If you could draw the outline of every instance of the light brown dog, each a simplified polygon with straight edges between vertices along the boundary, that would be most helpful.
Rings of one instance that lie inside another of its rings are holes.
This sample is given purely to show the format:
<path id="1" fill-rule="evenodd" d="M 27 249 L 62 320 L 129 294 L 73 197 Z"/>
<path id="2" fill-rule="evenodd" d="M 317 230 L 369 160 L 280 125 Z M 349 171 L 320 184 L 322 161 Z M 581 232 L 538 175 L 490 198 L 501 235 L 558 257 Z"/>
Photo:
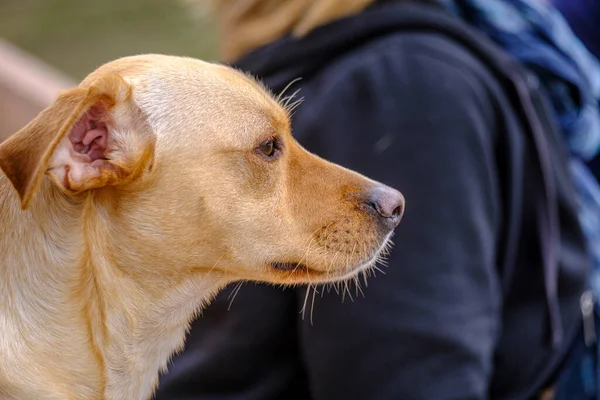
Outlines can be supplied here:
<path id="1" fill-rule="evenodd" d="M 127 400 L 148 399 L 156 386 L 159 370 L 164 369 L 171 355 L 182 347 L 189 321 L 224 285 L 237 280 L 254 280 L 282 284 L 315 283 L 346 279 L 373 265 L 402 216 L 403 200 L 401 193 L 316 157 L 300 147 L 291 136 L 288 112 L 255 81 L 233 69 L 192 59 L 153 55 L 124 58 L 102 66 L 75 88 L 63 93 L 31 123 L 0 145 L 0 269 L 0 399 L 122 399 Z"/>

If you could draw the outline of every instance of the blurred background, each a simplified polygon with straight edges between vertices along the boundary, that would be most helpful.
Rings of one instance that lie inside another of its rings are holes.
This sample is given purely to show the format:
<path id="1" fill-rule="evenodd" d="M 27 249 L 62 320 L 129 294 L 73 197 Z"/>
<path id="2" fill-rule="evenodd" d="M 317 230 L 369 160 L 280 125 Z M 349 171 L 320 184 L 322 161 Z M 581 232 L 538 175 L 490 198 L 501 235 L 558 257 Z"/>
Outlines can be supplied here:
<path id="1" fill-rule="evenodd" d="M 57 92 L 73 85 L 103 63 L 122 56 L 151 52 L 190 56 L 214 61 L 216 53 L 214 27 L 204 9 L 191 7 L 183 0 L 104 0 L 100 1 L 72 0 L 0 0 L 0 141 L 23 126 L 43 108 L 52 101 Z"/>

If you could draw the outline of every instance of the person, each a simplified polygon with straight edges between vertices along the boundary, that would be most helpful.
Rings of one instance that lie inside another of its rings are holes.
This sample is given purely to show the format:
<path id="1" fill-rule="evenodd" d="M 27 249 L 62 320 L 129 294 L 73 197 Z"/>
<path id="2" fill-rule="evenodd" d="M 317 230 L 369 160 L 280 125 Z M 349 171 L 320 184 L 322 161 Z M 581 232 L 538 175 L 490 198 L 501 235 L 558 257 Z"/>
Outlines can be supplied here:
<path id="1" fill-rule="evenodd" d="M 463 399 L 534 399 L 554 384 L 581 326 L 580 297 L 587 287 L 587 276 L 591 263 L 586 233 L 580 223 L 581 205 L 573 172 L 575 141 L 565 141 L 556 111 L 541 77 L 489 39 L 472 20 L 458 2 L 413 1 L 323 0 L 308 1 L 220 0 L 218 6 L 224 59 L 263 80 L 270 89 L 288 99 L 299 89 L 304 101 L 294 109 L 292 122 L 295 135 L 307 149 L 399 189 L 407 197 L 407 210 L 394 239 L 396 244 L 383 271 L 362 284 L 363 297 L 357 287 L 341 290 L 354 301 L 343 303 L 341 294 L 328 287 L 284 289 L 253 284 L 223 291 L 192 326 L 185 350 L 162 377 L 156 399 L 314 400 Z"/>

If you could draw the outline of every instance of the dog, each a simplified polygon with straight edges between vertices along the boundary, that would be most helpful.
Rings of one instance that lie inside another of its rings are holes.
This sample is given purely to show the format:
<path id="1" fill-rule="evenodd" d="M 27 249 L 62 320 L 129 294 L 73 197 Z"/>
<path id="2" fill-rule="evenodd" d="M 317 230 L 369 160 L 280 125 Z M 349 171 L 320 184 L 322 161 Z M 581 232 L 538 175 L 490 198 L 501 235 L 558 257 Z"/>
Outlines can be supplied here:
<path id="1" fill-rule="evenodd" d="M 333 282 L 352 277 L 376 263 L 404 212 L 404 198 L 398 191 L 317 157 L 301 147 L 291 136 L 289 111 L 254 79 L 229 67 L 191 59 L 157 54 L 122 58 L 101 66 L 74 88 L 64 92 L 24 128 L 0 144 L 0 306 L 0 399 L 119 399 L 134 400 L 150 398 L 171 356 L 182 348 L 189 323 L 221 288 L 234 281 L 247 280 L 286 285 Z"/>

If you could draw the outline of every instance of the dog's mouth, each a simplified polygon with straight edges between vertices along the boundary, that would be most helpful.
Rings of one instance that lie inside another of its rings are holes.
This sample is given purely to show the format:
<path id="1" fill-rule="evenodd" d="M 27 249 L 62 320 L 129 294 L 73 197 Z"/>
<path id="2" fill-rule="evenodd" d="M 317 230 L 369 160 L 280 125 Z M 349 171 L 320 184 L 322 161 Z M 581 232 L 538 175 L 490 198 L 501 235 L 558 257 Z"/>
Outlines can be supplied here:
<path id="1" fill-rule="evenodd" d="M 299 279 L 305 281 L 309 278 L 318 278 L 322 275 L 324 275 L 323 271 L 316 270 L 301 262 L 291 262 L 277 261 L 275 262 L 271 262 L 270 265 L 273 270 L 282 274 L 285 278 Z"/>
<path id="2" fill-rule="evenodd" d="M 310 271 L 310 268 L 306 265 L 302 263 L 296 262 L 287 262 L 277 261 L 270 264 L 272 268 L 278 271 L 285 272 L 296 272 L 294 271 L 303 272 Z"/>
<path id="3" fill-rule="evenodd" d="M 332 280 L 338 280 L 339 277 L 352 274 L 354 269 L 339 271 L 332 270 L 328 271 L 316 270 L 303 263 L 295 262 L 285 262 L 279 261 L 277 262 L 271 262 L 270 266 L 273 271 L 278 272 L 285 281 L 297 283 L 312 282 L 323 283 Z"/>
<path id="4" fill-rule="evenodd" d="M 276 280 L 280 280 L 287 283 L 323 283 L 349 279 L 363 271 L 370 269 L 387 256 L 391 246 L 390 241 L 393 232 L 390 232 L 382 241 L 377 249 L 358 260 L 353 260 L 353 263 L 346 265 L 331 265 L 325 259 L 323 265 L 327 264 L 326 268 L 312 268 L 310 264 L 299 261 L 292 261 L 288 260 L 274 261 L 268 263 L 269 269 L 277 274 Z"/>

